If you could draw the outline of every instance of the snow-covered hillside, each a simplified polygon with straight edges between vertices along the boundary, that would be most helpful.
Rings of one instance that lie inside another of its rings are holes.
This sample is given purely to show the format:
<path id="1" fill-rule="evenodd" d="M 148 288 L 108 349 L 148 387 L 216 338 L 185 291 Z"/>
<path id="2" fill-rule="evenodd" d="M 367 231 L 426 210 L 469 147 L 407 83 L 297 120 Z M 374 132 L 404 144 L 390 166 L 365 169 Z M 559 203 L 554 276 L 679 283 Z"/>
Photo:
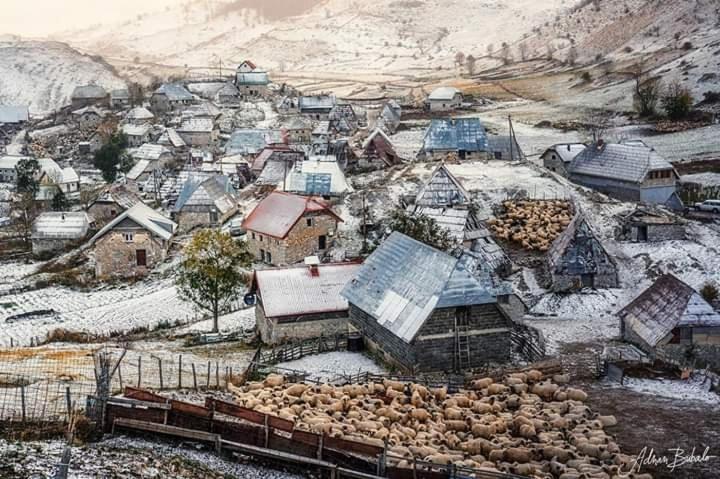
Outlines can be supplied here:
<path id="1" fill-rule="evenodd" d="M 82 54 L 64 44 L 56 42 L 16 41 L 12 42 L 0 42 L 0 104 L 29 105 L 32 115 L 43 115 L 69 103 L 72 92 L 76 86 L 91 83 L 100 85 L 107 89 L 123 87 L 125 83 L 110 67 L 100 59 Z"/>

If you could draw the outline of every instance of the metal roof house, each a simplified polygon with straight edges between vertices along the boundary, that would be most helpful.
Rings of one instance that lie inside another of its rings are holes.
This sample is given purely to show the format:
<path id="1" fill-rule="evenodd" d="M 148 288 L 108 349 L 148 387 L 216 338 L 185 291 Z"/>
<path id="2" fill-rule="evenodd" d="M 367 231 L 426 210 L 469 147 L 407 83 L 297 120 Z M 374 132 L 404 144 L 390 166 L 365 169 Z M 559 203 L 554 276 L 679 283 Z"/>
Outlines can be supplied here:
<path id="1" fill-rule="evenodd" d="M 461 91 L 453 87 L 439 87 L 432 91 L 428 97 L 426 103 L 427 108 L 431 111 L 449 111 L 457 109 L 462 106 L 463 98 Z"/>
<path id="2" fill-rule="evenodd" d="M 256 295 L 256 321 L 262 341 L 267 344 L 277 344 L 285 341 L 333 335 L 347 332 L 349 303 L 340 293 L 361 266 L 357 263 L 316 264 L 318 260 L 312 257 L 306 259 L 306 264 L 292 267 L 255 270 L 250 291 Z"/>
<path id="3" fill-rule="evenodd" d="M 244 221 L 243 226 L 247 231 L 247 242 L 249 251 L 260 261 L 274 265 L 283 265 L 294 264 L 309 256 L 325 254 L 330 247 L 338 225 L 342 220 L 331 208 L 329 204 L 320 198 L 300 196 L 282 192 L 273 192 L 261 201 Z"/>
<path id="4" fill-rule="evenodd" d="M 107 91 L 101 86 L 91 84 L 91 85 L 76 86 L 71 95 L 71 99 L 72 109 L 77 109 L 96 104 L 107 104 L 109 95 Z"/>
<path id="5" fill-rule="evenodd" d="M 236 192 L 228 177 L 203 173 L 193 172 L 185 182 L 174 205 L 173 212 L 174 218 L 179 225 L 181 230 L 186 232 L 198 227 L 219 226 L 232 217 L 238 210 Z"/>
<path id="6" fill-rule="evenodd" d="M 450 155 L 462 160 L 476 160 L 489 159 L 488 152 L 488 140 L 486 130 L 478 118 L 457 118 L 453 119 L 434 119 L 426 132 L 423 143 L 423 147 L 420 155 L 432 160 L 446 158 Z"/>
<path id="7" fill-rule="evenodd" d="M 239 154 L 246 155 L 255 155 L 259 153 L 267 146 L 285 143 L 283 135 L 280 130 L 259 129 L 235 129 L 224 146 L 226 156 Z"/>
<path id="8" fill-rule="evenodd" d="M 373 169 L 391 167 L 401 163 L 401 159 L 397 153 L 391 140 L 382 128 L 378 127 L 366 138 L 362 146 L 362 154 L 359 155 L 358 168 L 363 169 Z"/>
<path id="9" fill-rule="evenodd" d="M 682 204 L 676 192 L 676 187 L 679 176 L 672 165 L 652 149 L 638 144 L 609 144 L 601 141 L 589 146 L 575 157 L 569 167 L 569 179 L 573 182 L 597 190 L 621 200 L 663 205 L 682 209 Z"/>
<path id="10" fill-rule="evenodd" d="M 491 158 L 495 160 L 510 161 L 524 161 L 526 158 L 519 144 L 514 136 L 490 135 L 488 137 L 488 152 Z"/>
<path id="11" fill-rule="evenodd" d="M 331 156 L 316 156 L 296 164 L 288 173 L 285 182 L 285 191 L 308 196 L 320 196 L 326 198 L 341 198 L 353 191 L 335 157 Z"/>
<path id="12" fill-rule="evenodd" d="M 329 120 L 329 115 L 330 113 L 336 105 L 336 98 L 331 95 L 316 95 L 312 96 L 303 96 L 298 99 L 298 107 L 300 114 L 307 115 L 316 120 Z"/>
<path id="13" fill-rule="evenodd" d="M 634 210 L 619 217 L 620 227 L 616 237 L 619 241 L 646 242 L 656 242 L 674 240 L 686 240 L 685 225 L 684 220 L 668 212 L 656 207 L 642 206 L 638 206 Z"/>
<path id="14" fill-rule="evenodd" d="M 43 212 L 33 222 L 31 235 L 32 253 L 36 256 L 41 256 L 62 251 L 71 246 L 79 243 L 87 237 L 90 229 L 90 220 L 86 212 Z"/>
<path id="15" fill-rule="evenodd" d="M 617 314 L 621 323 L 621 332 L 623 339 L 636 345 L 652 356 L 660 353 L 683 362 L 687 359 L 686 354 L 689 347 L 695 357 L 696 365 L 701 368 L 701 363 L 713 367 L 720 366 L 720 357 L 717 353 L 720 342 L 720 314 L 694 289 L 673 275 L 667 274 L 660 278 Z"/>
<path id="16" fill-rule="evenodd" d="M 151 109 L 157 113 L 164 113 L 169 111 L 173 111 L 184 108 L 186 106 L 191 104 L 195 101 L 195 97 L 187 90 L 183 84 L 177 83 L 167 83 L 158 88 L 153 94 L 150 99 Z"/>
<path id="17" fill-rule="evenodd" d="M 540 157 L 543 162 L 543 166 L 551 171 L 566 177 L 568 176 L 568 168 L 577 155 L 583 152 L 587 146 L 582 143 L 569 143 L 565 144 L 556 144 L 546 150 Z"/>
<path id="18" fill-rule="evenodd" d="M 370 256 L 341 293 L 350 303 L 350 325 L 362 333 L 368 345 L 382 355 L 388 361 L 409 372 L 432 371 L 459 371 L 507 361 L 510 355 L 512 322 L 498 306 L 498 297 L 506 294 L 485 277 L 473 275 L 459 259 L 410 238 L 395 231 Z"/>
<path id="19" fill-rule="evenodd" d="M 617 268 L 614 260 L 607 252 L 598 238 L 593 231 L 588 221 L 582 213 L 578 212 L 562 234 L 555 239 L 548 253 L 547 264 L 552 283 L 552 290 L 556 292 L 564 292 L 575 291 L 585 288 L 617 288 L 619 283 Z"/>

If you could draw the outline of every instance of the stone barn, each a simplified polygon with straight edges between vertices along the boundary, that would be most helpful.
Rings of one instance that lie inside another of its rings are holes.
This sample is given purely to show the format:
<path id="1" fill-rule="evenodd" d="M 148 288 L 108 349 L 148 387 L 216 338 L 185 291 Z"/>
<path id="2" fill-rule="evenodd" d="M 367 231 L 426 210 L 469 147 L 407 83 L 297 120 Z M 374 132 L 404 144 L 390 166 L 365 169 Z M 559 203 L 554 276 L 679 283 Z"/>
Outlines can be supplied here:
<path id="1" fill-rule="evenodd" d="M 543 162 L 543 166 L 547 169 L 563 176 L 564 177 L 568 177 L 568 169 L 574 158 L 583 151 L 584 151 L 587 145 L 580 143 L 568 143 L 566 144 L 557 144 L 549 148 L 542 154 L 540 158 Z"/>
<path id="2" fill-rule="evenodd" d="M 485 366 L 491 363 L 502 363 L 510 360 L 512 321 L 499 306 L 499 301 L 504 301 L 505 288 L 498 288 L 490 275 L 475 275 L 466 269 L 465 262 L 395 231 L 365 262 L 341 293 L 349 302 L 351 326 L 362 333 L 369 348 L 376 351 L 386 360 L 402 369 L 413 373 L 428 371 L 458 371 Z"/>
<path id="3" fill-rule="evenodd" d="M 368 137 L 364 142 L 362 146 L 362 154 L 358 155 L 359 159 L 358 166 L 361 169 L 376 169 L 395 166 L 403 162 L 396 152 L 395 148 L 392 142 L 385 132 L 381 128 L 376 128 Z"/>
<path id="4" fill-rule="evenodd" d="M 247 240 L 248 248 L 258 261 L 273 265 L 287 265 L 297 263 L 309 256 L 324 256 L 330 248 L 339 223 L 343 220 L 333 211 L 328 203 L 318 197 L 305 197 L 282 192 L 273 192 L 259 203 L 243 223 L 243 227 L 247 232 Z"/>
<path id="5" fill-rule="evenodd" d="M 341 296 L 340 292 L 361 266 L 357 263 L 317 264 L 317 258 L 312 257 L 306 259 L 306 264 L 301 266 L 260 270 L 255 271 L 250 292 L 256 294 L 256 321 L 262 341 L 267 344 L 277 344 L 290 340 L 305 339 L 348 332 L 348 301 Z"/>
<path id="6" fill-rule="evenodd" d="M 97 225 L 101 226 L 107 223 L 119 215 L 119 214 L 137 204 L 142 202 L 138 195 L 133 192 L 125 185 L 115 184 L 111 186 L 107 186 L 89 206 L 86 210 L 88 214 Z"/>
<path id="7" fill-rule="evenodd" d="M 138 203 L 118 216 L 104 227 L 91 239 L 90 244 L 93 248 L 95 259 L 95 276 L 100 279 L 137 277 L 144 276 L 153 268 L 164 261 L 170 246 L 170 242 L 176 231 L 178 225 L 143 203 Z"/>
<path id="8" fill-rule="evenodd" d="M 33 221 L 31 236 L 32 251 L 33 255 L 40 257 L 63 251 L 72 246 L 79 245 L 88 235 L 91 226 L 89 216 L 84 212 L 43 212 Z"/>
<path id="9" fill-rule="evenodd" d="M 686 238 L 685 231 L 685 223 L 681 218 L 657 208 L 639 206 L 633 211 L 627 214 L 620 216 L 620 228 L 616 238 L 621 241 L 644 242 L 656 242 L 674 240 L 683 240 Z"/>
<path id="10" fill-rule="evenodd" d="M 442 160 L 451 155 L 461 160 L 485 160 L 490 159 L 487 134 L 484 127 L 478 118 L 449 118 L 447 119 L 433 119 L 424 137 L 422 150 L 419 155 L 420 159 L 435 160 Z"/>
<path id="11" fill-rule="evenodd" d="M 623 339 L 634 344 L 653 357 L 661 356 L 677 363 L 685 363 L 691 360 L 694 366 L 720 368 L 720 314 L 694 289 L 671 274 L 665 274 L 629 304 L 618 312 Z"/>
<path id="12" fill-rule="evenodd" d="M 582 213 L 578 213 L 570 223 L 567 228 L 553 243 L 548 254 L 547 266 L 551 279 L 551 289 L 555 292 L 566 292 L 575 291 L 585 288 L 618 288 L 618 275 L 615 262 L 605 249 L 600 241 L 592 230 L 588 221 Z"/>
<path id="13" fill-rule="evenodd" d="M 227 176 L 205 174 L 192 172 L 180 192 L 173 210 L 174 218 L 178 223 L 181 231 L 186 232 L 199 227 L 220 226 L 238 212 L 236 192 Z"/>

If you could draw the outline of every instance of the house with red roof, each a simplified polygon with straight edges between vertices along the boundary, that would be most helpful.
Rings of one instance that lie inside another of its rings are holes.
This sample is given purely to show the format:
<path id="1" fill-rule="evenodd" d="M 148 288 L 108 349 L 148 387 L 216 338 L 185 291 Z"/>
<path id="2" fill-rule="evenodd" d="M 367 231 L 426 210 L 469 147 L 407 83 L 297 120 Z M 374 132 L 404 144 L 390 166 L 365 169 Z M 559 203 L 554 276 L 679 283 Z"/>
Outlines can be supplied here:
<path id="1" fill-rule="evenodd" d="M 283 192 L 273 192 L 259 203 L 243 223 L 243 227 L 247 232 L 247 242 L 248 248 L 258 261 L 273 265 L 288 265 L 300 262 L 309 256 L 324 256 L 331 246 L 339 223 L 343 221 L 331 208 L 329 204 L 321 198 L 301 196 Z"/>

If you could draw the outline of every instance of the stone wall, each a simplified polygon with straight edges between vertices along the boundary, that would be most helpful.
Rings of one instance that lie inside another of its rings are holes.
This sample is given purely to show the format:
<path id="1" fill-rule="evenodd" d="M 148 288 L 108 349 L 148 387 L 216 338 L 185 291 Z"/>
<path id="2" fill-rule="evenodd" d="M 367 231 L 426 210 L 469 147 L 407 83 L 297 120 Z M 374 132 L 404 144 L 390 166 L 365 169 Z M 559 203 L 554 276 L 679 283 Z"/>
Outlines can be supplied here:
<path id="1" fill-rule="evenodd" d="M 267 95 L 267 86 L 263 85 L 238 85 L 237 87 L 240 93 L 241 97 L 245 98 L 250 97 L 262 97 Z"/>
<path id="2" fill-rule="evenodd" d="M 689 345 L 675 344 L 669 344 L 658 348 L 657 356 L 666 361 L 681 365 L 694 365 L 695 368 L 702 369 L 710 369 L 716 371 L 720 371 L 720 344 Z"/>
<path id="3" fill-rule="evenodd" d="M 87 214 L 95 221 L 97 226 L 103 225 L 109 222 L 123 212 L 125 210 L 116 203 L 95 203 L 87 210 Z"/>
<path id="4" fill-rule="evenodd" d="M 553 152 L 549 152 L 542 158 L 543 162 L 543 166 L 547 169 L 563 176 L 567 178 L 568 174 L 567 169 L 565 163 L 560 156 Z"/>
<path id="5" fill-rule="evenodd" d="M 247 242 L 249 250 L 258 261 L 263 261 L 261 250 L 271 255 L 270 264 L 279 266 L 295 264 L 304 260 L 307 256 L 318 255 L 323 256 L 325 251 L 332 246 L 332 238 L 328 233 L 337 229 L 337 219 L 333 216 L 326 214 L 311 213 L 303 216 L 293 228 L 285 239 L 279 239 L 253 232 L 248 232 Z M 323 234 L 326 238 L 326 249 L 321 251 L 319 247 L 319 238 Z M 312 220 L 311 226 L 306 225 L 308 219 Z"/>
<path id="6" fill-rule="evenodd" d="M 34 256 L 44 256 L 51 253 L 64 251 L 71 246 L 80 242 L 80 240 L 46 239 L 32 239 L 32 252 Z"/>
<path id="7" fill-rule="evenodd" d="M 388 330 L 377 323 L 375 319 L 354 305 L 350 304 L 349 316 L 350 324 L 360 332 L 364 337 L 368 346 L 386 361 L 408 371 L 413 371 L 416 362 L 414 350 L 410 344 L 406 343 Z"/>
<path id="8" fill-rule="evenodd" d="M 265 343 L 271 345 L 279 344 L 291 340 L 299 340 L 345 333 L 348 329 L 348 311 L 280 318 L 266 318 L 262 305 L 258 304 L 255 309 L 256 315 L 256 322 L 261 339 Z"/>
<path id="9" fill-rule="evenodd" d="M 95 269 L 97 278 L 104 279 L 115 277 L 129 277 L 144 276 L 154 267 L 165 259 L 166 249 L 164 242 L 156 238 L 144 230 L 114 230 L 109 232 L 95 242 L 94 248 L 96 265 Z M 146 250 L 146 266 L 137 266 L 137 250 Z M 133 242 L 126 242 L 123 233 L 133 232 Z"/>

